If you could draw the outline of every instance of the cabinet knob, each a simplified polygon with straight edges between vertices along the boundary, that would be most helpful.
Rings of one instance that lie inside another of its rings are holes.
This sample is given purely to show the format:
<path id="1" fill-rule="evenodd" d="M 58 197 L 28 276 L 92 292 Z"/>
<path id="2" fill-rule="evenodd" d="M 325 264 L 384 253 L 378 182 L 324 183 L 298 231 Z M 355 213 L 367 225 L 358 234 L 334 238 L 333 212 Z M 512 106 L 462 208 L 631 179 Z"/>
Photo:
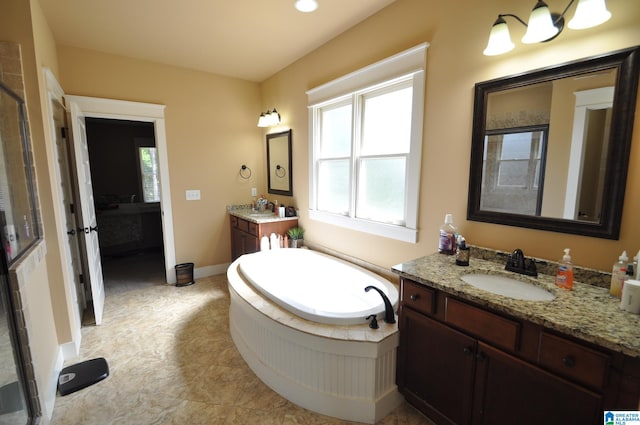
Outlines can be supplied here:
<path id="1" fill-rule="evenodd" d="M 417 294 L 411 294 L 409 298 L 413 301 L 417 301 L 419 297 Z"/>
<path id="2" fill-rule="evenodd" d="M 574 357 L 572 356 L 567 356 L 563 358 L 562 361 L 565 366 L 569 368 L 573 368 L 575 366 L 576 362 Z"/>
<path id="3" fill-rule="evenodd" d="M 463 349 L 463 353 L 466 355 L 470 355 L 474 352 L 473 351 L 471 347 L 464 347 Z"/>
<path id="4" fill-rule="evenodd" d="M 484 361 L 486 357 L 485 353 L 484 353 L 480 351 L 476 355 L 476 359 L 479 361 Z"/>

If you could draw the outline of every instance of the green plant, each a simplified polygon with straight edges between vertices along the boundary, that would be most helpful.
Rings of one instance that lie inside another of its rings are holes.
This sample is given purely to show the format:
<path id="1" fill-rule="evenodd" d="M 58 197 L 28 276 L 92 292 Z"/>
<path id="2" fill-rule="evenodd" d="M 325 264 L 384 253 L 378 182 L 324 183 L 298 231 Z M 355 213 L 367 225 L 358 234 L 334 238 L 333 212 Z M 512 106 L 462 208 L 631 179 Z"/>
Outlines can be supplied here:
<path id="1" fill-rule="evenodd" d="M 298 240 L 303 239 L 304 231 L 301 227 L 293 227 L 288 230 L 287 233 L 290 239 L 294 240 Z"/>

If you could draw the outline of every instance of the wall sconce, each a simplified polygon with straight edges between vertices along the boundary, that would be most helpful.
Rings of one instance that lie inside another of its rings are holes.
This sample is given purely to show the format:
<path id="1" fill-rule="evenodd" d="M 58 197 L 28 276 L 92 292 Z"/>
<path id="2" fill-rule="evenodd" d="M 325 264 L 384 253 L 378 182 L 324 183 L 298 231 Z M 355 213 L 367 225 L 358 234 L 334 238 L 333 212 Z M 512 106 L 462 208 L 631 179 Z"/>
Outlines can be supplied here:
<path id="1" fill-rule="evenodd" d="M 274 110 L 261 113 L 259 117 L 258 123 L 258 127 L 267 127 L 276 125 L 280 124 L 281 120 L 280 115 L 274 107 Z"/>
<path id="2" fill-rule="evenodd" d="M 530 44 L 550 41 L 559 35 L 564 27 L 564 16 L 575 0 L 571 0 L 563 12 L 559 14 L 550 12 L 548 5 L 543 0 L 538 0 L 531 13 L 528 24 L 514 14 L 499 14 L 492 27 L 488 44 L 483 53 L 488 56 L 500 55 L 509 51 L 515 47 L 511 40 L 508 28 L 504 17 L 512 17 L 528 28 L 521 41 L 526 44 Z M 610 19 L 611 13 L 606 9 L 605 0 L 578 0 L 575 15 L 568 23 L 568 27 L 572 29 L 584 29 L 594 27 L 603 23 Z"/>
<path id="3" fill-rule="evenodd" d="M 295 8 L 299 11 L 304 12 L 306 13 L 315 11 L 318 7 L 318 4 L 316 0 L 296 0 L 295 3 Z"/>

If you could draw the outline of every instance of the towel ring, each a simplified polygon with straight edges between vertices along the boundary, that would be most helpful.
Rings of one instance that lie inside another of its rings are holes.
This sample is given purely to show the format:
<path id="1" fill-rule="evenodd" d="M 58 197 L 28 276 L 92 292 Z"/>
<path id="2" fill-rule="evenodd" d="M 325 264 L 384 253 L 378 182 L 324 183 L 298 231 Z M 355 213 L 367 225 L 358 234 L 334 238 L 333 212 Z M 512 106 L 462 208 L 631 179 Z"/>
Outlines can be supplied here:
<path id="1" fill-rule="evenodd" d="M 243 179 L 248 179 L 251 177 L 252 173 L 251 169 L 247 166 L 244 164 L 243 164 L 240 169 L 239 174 Z"/>
<path id="2" fill-rule="evenodd" d="M 280 178 L 283 178 L 286 174 L 286 169 L 283 167 L 279 165 L 276 165 L 275 175 Z M 281 170 L 283 171 L 280 171 Z M 283 174 L 280 174 L 281 173 Z"/>

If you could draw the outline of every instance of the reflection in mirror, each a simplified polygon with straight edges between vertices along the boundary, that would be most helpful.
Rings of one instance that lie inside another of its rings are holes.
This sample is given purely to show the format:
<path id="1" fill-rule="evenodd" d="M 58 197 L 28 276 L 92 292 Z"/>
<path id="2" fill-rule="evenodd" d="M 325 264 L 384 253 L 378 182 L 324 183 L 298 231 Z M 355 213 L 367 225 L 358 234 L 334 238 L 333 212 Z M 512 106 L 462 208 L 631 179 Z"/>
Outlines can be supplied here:
<path id="1" fill-rule="evenodd" d="M 548 136 L 548 125 L 541 125 L 494 130 L 487 130 L 484 147 L 484 156 L 481 209 L 486 210 L 512 212 L 529 215 L 540 215 L 544 182 L 543 178 L 546 161 L 546 143 Z"/>
<path id="2" fill-rule="evenodd" d="M 270 134 L 266 135 L 267 145 L 268 190 L 268 193 L 285 195 L 289 196 L 293 196 L 292 181 L 292 165 L 291 150 L 292 140 L 291 142 L 292 130 L 283 132 Z"/>
<path id="3" fill-rule="evenodd" d="M 482 221 L 614 239 L 618 238 L 630 148 L 638 81 L 639 51 L 637 47 L 598 57 L 509 77 L 476 84 L 468 214 L 470 220 Z"/>

